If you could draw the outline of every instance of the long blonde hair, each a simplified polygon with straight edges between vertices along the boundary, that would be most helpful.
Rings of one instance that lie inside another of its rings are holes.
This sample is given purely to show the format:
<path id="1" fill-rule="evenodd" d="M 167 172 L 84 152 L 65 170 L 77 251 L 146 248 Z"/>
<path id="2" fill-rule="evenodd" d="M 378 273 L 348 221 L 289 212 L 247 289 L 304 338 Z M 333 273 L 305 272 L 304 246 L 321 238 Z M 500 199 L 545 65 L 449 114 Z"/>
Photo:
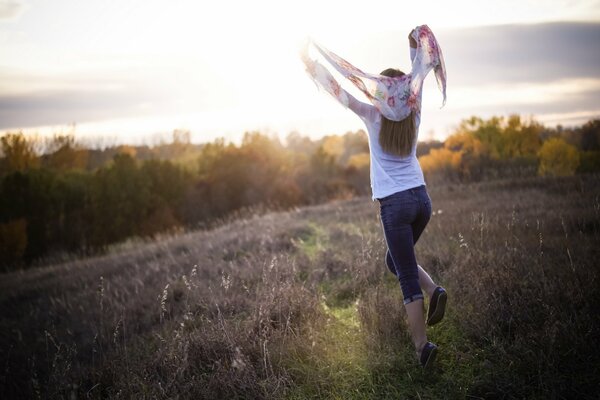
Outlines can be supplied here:
<path id="1" fill-rule="evenodd" d="M 402 156 L 406 156 L 411 153 L 416 137 L 415 115 L 414 111 L 407 117 L 400 121 L 391 121 L 381 114 L 381 125 L 379 135 L 379 143 L 383 151 L 389 154 Z M 387 68 L 379 74 L 390 77 L 397 77 L 405 75 L 402 71 L 392 68 Z"/>

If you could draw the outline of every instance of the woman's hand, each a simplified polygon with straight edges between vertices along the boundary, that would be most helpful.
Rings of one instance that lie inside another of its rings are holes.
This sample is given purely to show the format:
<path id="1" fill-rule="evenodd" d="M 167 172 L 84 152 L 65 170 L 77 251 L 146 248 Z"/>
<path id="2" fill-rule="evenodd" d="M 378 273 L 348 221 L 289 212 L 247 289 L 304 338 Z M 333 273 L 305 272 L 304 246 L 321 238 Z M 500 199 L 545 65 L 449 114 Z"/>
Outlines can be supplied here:
<path id="1" fill-rule="evenodd" d="M 410 45 L 410 47 L 415 48 L 417 48 L 417 44 L 416 40 L 412 37 L 412 33 L 413 34 L 415 30 L 413 29 L 409 34 L 408 36 Z"/>

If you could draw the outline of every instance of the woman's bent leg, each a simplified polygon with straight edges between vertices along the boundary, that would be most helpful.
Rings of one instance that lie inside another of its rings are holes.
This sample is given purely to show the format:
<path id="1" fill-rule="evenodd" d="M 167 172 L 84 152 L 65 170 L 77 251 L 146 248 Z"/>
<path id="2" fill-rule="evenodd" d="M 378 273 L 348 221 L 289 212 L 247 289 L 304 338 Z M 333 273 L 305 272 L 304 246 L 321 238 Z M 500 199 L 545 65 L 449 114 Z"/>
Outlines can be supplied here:
<path id="1" fill-rule="evenodd" d="M 391 254 L 388 247 L 386 254 L 386 264 L 389 270 L 396 276 L 397 276 L 396 268 L 395 268 Z"/>
<path id="2" fill-rule="evenodd" d="M 422 265 L 417 264 L 418 272 L 418 280 L 420 288 L 425 291 L 429 298 L 433 295 L 433 292 L 437 286 L 434 282 L 430 276 L 421 266 Z M 395 268 L 392 257 L 390 253 L 389 249 L 387 249 L 386 254 L 386 265 L 391 273 L 397 276 L 396 268 Z"/>
<path id="3" fill-rule="evenodd" d="M 384 233 L 393 264 L 396 270 L 396 274 L 399 280 L 404 299 L 404 303 L 407 304 L 415 300 L 424 298 L 419 283 L 419 276 L 414 251 L 411 226 L 408 224 L 403 224 L 384 229 Z"/>
<path id="4" fill-rule="evenodd" d="M 418 272 L 418 280 L 420 288 L 425 291 L 429 298 L 433 295 L 433 292 L 437 286 L 434 282 L 430 276 L 421 266 L 422 265 L 417 264 Z M 387 249 L 386 254 L 386 265 L 391 273 L 397 276 L 396 268 L 395 268 L 392 257 L 390 253 L 389 249 Z"/>
<path id="5" fill-rule="evenodd" d="M 422 289 L 425 291 L 429 298 L 432 296 L 434 291 L 437 286 L 432 279 L 428 273 L 419 265 L 417 265 L 419 278 L 419 283 Z"/>
<path id="6" fill-rule="evenodd" d="M 425 188 L 423 188 L 418 194 L 419 203 L 420 207 L 420 211 L 415 220 L 411 225 L 412 227 L 414 244 L 416 244 L 427 225 L 431 217 L 432 210 L 431 207 L 431 200 Z M 417 265 L 419 277 L 419 283 L 422 289 L 426 292 L 430 298 L 436 286 L 428 273 L 419 265 Z"/>
<path id="7" fill-rule="evenodd" d="M 409 224 L 385 231 L 385 233 L 389 248 L 390 256 L 393 264 L 397 270 L 397 274 L 403 294 L 405 308 L 407 315 L 408 325 L 412 340 L 418 357 L 424 345 L 427 341 L 424 312 L 424 305 L 423 296 L 419 282 L 419 274 L 414 253 L 412 238 L 412 230 Z"/>
<path id="8" fill-rule="evenodd" d="M 418 279 L 419 285 L 424 292 L 430 297 L 432 296 L 433 292 L 437 286 L 432 279 L 428 273 L 417 263 L 418 273 Z M 387 248 L 386 255 L 386 265 L 391 273 L 397 276 L 397 274 L 390 251 Z"/>

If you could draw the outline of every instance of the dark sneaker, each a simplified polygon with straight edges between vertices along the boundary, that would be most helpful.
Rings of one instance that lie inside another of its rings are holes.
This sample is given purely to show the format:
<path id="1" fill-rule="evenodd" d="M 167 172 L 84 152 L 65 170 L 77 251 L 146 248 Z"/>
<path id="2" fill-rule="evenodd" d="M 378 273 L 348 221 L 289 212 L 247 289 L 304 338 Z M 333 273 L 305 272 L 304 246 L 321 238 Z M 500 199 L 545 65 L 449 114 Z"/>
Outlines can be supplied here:
<path id="1" fill-rule="evenodd" d="M 445 311 L 447 299 L 447 294 L 444 288 L 438 286 L 434 291 L 429 303 L 427 322 L 427 325 L 431 326 L 441 321 L 443 318 Z"/>
<path id="2" fill-rule="evenodd" d="M 437 354 L 437 346 L 431 342 L 427 342 L 424 346 L 421 352 L 420 361 L 421 364 L 424 369 L 427 369 L 431 367 L 434 361 Z"/>

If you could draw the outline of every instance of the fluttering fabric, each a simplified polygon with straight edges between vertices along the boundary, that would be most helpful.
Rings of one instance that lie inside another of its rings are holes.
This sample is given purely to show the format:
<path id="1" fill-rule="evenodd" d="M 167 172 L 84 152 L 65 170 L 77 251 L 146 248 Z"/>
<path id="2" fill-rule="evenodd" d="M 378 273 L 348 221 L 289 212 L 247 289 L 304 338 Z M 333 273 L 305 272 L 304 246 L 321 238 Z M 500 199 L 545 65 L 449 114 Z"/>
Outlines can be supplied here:
<path id="1" fill-rule="evenodd" d="M 344 59 L 309 38 L 303 47 L 300 56 L 306 67 L 306 71 L 316 84 L 328 92 L 347 108 L 349 104 L 348 95 L 327 69 L 317 61 L 310 58 L 308 54 L 310 44 L 314 46 L 334 68 L 361 90 L 382 115 L 391 120 L 396 121 L 402 120 L 418 108 L 417 99 L 426 75 L 433 69 L 435 74 L 438 86 L 443 95 L 442 108 L 446 103 L 446 71 L 441 49 L 433 33 L 427 25 L 420 25 L 413 30 L 412 35 L 417 44 L 415 56 L 412 62 L 412 68 L 410 72 L 400 77 L 391 77 L 363 72 Z"/>

